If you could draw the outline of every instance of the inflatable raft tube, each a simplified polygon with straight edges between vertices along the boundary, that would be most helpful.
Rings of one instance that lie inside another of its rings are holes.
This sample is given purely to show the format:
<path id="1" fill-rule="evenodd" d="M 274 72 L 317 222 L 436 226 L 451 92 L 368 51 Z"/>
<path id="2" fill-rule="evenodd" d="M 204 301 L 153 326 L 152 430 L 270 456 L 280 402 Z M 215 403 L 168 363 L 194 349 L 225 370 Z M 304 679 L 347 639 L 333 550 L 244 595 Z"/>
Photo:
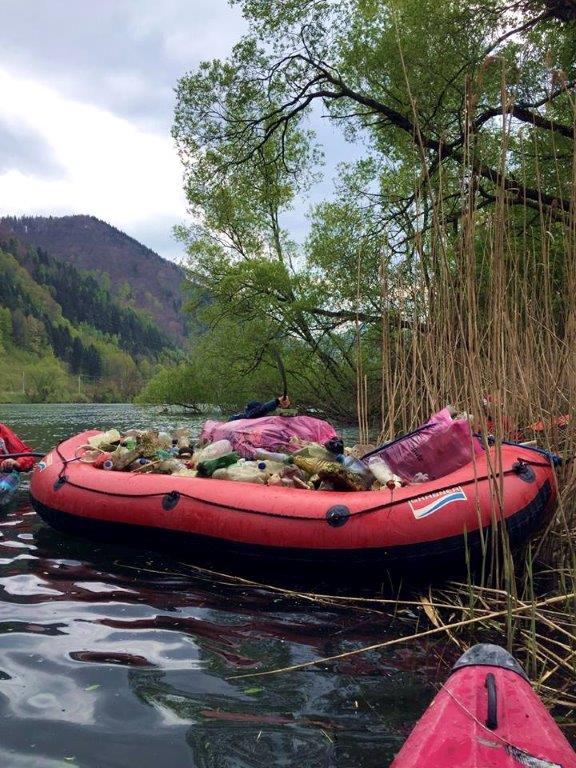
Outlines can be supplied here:
<path id="1" fill-rule="evenodd" d="M 532 688 L 522 668 L 506 650 L 495 645 L 481 644 L 473 647 L 462 656 L 456 664 L 451 675 L 413 730 L 390 768 L 525 768 L 576 768 L 576 754 Z"/>
<path id="2" fill-rule="evenodd" d="M 496 522 L 505 524 L 512 547 L 523 545 L 548 518 L 556 504 L 555 475 L 549 458 L 541 452 L 517 445 L 503 445 L 499 457 L 493 448 L 472 463 L 436 481 L 389 490 L 358 492 L 313 491 L 211 479 L 105 471 L 75 460 L 75 452 L 97 431 L 89 431 L 62 442 L 35 467 L 31 480 L 31 501 L 38 514 L 53 527 L 76 534 L 105 537 L 108 541 L 199 548 L 204 554 L 266 558 L 272 562 L 292 561 L 320 565 L 332 563 L 339 568 L 347 564 L 410 569 L 463 564 L 489 547 Z M 490 466 L 498 473 L 495 481 L 490 475 Z"/>

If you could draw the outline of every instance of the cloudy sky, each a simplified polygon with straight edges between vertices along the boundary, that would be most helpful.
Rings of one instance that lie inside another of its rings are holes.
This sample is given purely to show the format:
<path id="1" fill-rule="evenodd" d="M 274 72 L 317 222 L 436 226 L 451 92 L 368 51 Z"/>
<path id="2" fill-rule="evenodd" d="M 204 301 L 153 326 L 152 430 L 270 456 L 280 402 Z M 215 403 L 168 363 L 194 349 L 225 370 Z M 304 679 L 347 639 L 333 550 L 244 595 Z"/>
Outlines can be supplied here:
<path id="1" fill-rule="evenodd" d="M 60 215 L 76 213 L 92 214 L 114 225 L 166 257 L 178 260 L 183 248 L 171 238 L 172 226 L 187 220 L 181 170 L 170 135 L 174 105 L 174 88 L 179 77 L 203 60 L 227 55 L 246 27 L 237 7 L 231 8 L 225 0 L 0 0 L 0 215 Z M 303 239 L 306 200 L 285 220 L 296 239 Z M 331 167 L 345 151 L 342 139 L 329 135 L 332 152 Z M 324 184 L 311 193 L 315 199 L 327 192 Z M 325 121 L 319 121 L 320 132 L 326 132 Z"/>
<path id="2" fill-rule="evenodd" d="M 171 239 L 171 226 L 185 220 L 185 203 L 182 192 L 181 171 L 170 134 L 174 104 L 173 89 L 179 77 L 205 59 L 226 55 L 245 29 L 240 13 L 222 0 L 0 0 L 0 215 L 90 213 L 115 225 L 167 257 L 177 258 L 182 248 Z"/>

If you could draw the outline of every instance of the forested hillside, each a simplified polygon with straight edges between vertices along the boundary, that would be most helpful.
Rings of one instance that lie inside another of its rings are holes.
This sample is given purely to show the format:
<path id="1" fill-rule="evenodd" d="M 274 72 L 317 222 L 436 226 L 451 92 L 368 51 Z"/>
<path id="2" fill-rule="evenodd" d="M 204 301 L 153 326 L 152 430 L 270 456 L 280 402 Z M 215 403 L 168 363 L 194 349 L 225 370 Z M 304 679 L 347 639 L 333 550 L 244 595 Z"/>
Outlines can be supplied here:
<path id="1" fill-rule="evenodd" d="M 2 399 L 52 400 L 88 397 L 92 399 L 123 399 L 131 397 L 150 376 L 157 362 L 177 359 L 177 346 L 146 314 L 120 304 L 97 278 L 55 258 L 44 250 L 23 244 L 8 230 L 0 226 L 0 357 L 3 363 Z"/>
<path id="2" fill-rule="evenodd" d="M 145 311 L 177 344 L 182 345 L 186 336 L 186 314 L 182 311 L 183 299 L 182 284 L 185 278 L 185 271 L 175 264 L 162 258 L 156 253 L 119 230 L 92 216 L 75 215 L 59 217 L 6 217 L 0 220 L 20 241 L 48 252 L 52 256 L 79 269 L 92 272 L 111 293 L 125 305 Z"/>

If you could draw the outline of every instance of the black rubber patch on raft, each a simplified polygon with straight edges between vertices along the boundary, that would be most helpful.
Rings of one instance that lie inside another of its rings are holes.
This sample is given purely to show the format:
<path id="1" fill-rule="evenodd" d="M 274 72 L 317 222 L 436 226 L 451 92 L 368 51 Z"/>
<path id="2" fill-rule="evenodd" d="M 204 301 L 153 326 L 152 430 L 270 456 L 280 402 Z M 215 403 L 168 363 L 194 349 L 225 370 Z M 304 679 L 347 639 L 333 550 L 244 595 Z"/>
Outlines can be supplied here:
<path id="1" fill-rule="evenodd" d="M 54 491 L 57 491 L 65 485 L 67 479 L 66 476 L 62 475 L 63 476 L 58 477 L 53 486 Z"/>
<path id="2" fill-rule="evenodd" d="M 341 527 L 346 523 L 350 516 L 350 510 L 344 505 L 336 505 L 330 508 L 329 508 L 326 514 L 326 518 L 329 525 L 333 527 Z"/>
<path id="3" fill-rule="evenodd" d="M 517 474 L 519 478 L 525 482 L 530 483 L 534 482 L 535 478 L 535 473 L 533 469 L 529 464 L 519 458 L 512 466 L 513 471 Z"/>
<path id="4" fill-rule="evenodd" d="M 164 510 L 169 511 L 173 509 L 178 503 L 180 499 L 180 493 L 176 491 L 171 491 L 164 496 L 162 500 L 162 506 Z"/>

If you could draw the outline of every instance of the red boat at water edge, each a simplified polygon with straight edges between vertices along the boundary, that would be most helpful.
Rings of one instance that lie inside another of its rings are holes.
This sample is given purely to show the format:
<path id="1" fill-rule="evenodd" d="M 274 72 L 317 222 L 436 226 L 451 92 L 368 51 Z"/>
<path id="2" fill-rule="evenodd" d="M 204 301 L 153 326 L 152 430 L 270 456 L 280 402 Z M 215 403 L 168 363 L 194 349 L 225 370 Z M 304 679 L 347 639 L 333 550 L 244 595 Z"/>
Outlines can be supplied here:
<path id="1" fill-rule="evenodd" d="M 244 557 L 274 565 L 291 562 L 322 566 L 332 564 L 341 570 L 346 564 L 387 569 L 402 568 L 414 573 L 428 573 L 451 564 L 462 566 L 489 546 L 496 523 L 506 527 L 512 547 L 521 546 L 546 522 L 555 507 L 557 492 L 551 459 L 542 452 L 518 445 L 504 445 L 481 454 L 470 464 L 440 479 L 401 488 L 362 492 L 314 491 L 203 478 L 102 471 L 77 460 L 77 452 L 95 432 L 90 430 L 64 441 L 46 456 L 33 471 L 30 490 L 33 507 L 44 520 L 56 528 L 83 535 L 105 537 L 107 541 L 184 547 L 188 553 L 194 547 L 204 554 Z"/>
<path id="2" fill-rule="evenodd" d="M 390 768 L 576 768 L 576 754 L 535 692 L 518 662 L 506 650 L 495 645 L 481 644 L 473 647 L 460 658 L 454 667 L 451 675 L 419 721 L 392 763 Z"/>

